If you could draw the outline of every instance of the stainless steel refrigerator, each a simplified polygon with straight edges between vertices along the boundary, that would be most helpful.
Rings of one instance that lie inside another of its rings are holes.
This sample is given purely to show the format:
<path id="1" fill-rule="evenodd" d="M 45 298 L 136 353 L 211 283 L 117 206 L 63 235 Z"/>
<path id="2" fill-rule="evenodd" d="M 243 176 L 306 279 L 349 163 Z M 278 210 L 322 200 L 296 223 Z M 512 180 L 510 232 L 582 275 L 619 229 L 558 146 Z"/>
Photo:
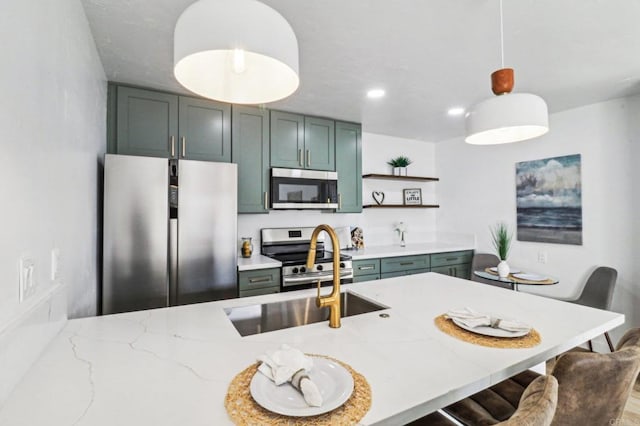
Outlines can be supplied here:
<path id="1" fill-rule="evenodd" d="M 106 314 L 231 298 L 236 296 L 237 238 L 237 166 L 233 164 L 106 154 L 105 159 L 104 201 L 103 270 L 102 313 Z"/>

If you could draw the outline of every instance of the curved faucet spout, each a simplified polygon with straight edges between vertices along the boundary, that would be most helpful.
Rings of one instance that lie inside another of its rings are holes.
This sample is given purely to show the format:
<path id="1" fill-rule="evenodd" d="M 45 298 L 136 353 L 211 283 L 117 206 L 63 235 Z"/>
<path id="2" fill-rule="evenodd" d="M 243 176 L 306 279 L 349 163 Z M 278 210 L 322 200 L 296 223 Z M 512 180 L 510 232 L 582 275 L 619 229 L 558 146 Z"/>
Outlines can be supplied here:
<path id="1" fill-rule="evenodd" d="M 330 307 L 329 327 L 334 328 L 339 328 L 341 324 L 340 272 L 340 254 L 339 250 L 340 245 L 337 235 L 331 226 L 325 224 L 321 224 L 315 228 L 312 234 L 306 264 L 307 268 L 312 268 L 315 261 L 317 241 L 320 232 L 325 231 L 329 236 L 331 240 L 333 248 L 333 289 L 330 295 L 324 297 L 320 295 L 320 282 L 318 282 L 318 295 L 316 300 L 316 304 L 319 308 L 324 307 Z"/>

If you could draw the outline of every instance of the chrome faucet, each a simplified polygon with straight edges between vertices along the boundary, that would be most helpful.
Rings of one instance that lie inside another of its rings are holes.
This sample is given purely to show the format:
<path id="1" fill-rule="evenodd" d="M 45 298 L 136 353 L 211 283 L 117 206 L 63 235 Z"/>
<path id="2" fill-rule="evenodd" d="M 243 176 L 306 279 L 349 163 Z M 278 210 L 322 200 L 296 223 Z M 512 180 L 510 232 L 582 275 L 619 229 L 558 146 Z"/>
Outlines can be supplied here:
<path id="1" fill-rule="evenodd" d="M 329 296 L 321 297 L 320 292 L 321 286 L 318 280 L 318 293 L 316 301 L 317 308 L 330 307 L 329 327 L 338 329 L 341 325 L 341 306 L 340 283 L 340 247 L 337 235 L 331 226 L 325 224 L 321 224 L 315 228 L 312 234 L 310 244 L 306 265 L 307 268 L 312 268 L 315 262 L 317 239 L 320 232 L 325 231 L 329 234 L 333 248 L 333 290 Z"/>

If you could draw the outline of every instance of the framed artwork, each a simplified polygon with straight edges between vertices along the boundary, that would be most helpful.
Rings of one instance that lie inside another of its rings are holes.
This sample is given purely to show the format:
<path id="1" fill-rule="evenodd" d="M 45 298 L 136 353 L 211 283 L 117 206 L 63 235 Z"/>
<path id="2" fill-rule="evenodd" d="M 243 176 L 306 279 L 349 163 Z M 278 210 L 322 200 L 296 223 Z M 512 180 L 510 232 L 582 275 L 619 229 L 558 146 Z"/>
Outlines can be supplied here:
<path id="1" fill-rule="evenodd" d="M 421 205 L 422 203 L 421 189 L 417 188 L 413 189 L 405 189 L 403 190 L 404 200 L 404 204 L 407 205 Z"/>
<path id="2" fill-rule="evenodd" d="M 577 245 L 582 245 L 582 212 L 581 189 L 581 154 L 570 155 L 516 163 L 516 174 L 517 240 L 524 241 Z"/>

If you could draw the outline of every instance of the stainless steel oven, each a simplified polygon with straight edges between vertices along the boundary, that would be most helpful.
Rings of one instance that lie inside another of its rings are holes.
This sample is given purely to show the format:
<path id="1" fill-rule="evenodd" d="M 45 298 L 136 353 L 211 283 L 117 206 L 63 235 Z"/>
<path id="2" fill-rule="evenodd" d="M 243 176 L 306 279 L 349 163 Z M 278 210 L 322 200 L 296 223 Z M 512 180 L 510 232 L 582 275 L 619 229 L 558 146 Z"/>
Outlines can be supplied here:
<path id="1" fill-rule="evenodd" d="M 334 209 L 338 208 L 338 202 L 337 181 L 338 177 L 337 172 L 295 169 L 271 168 L 271 209 Z"/>

